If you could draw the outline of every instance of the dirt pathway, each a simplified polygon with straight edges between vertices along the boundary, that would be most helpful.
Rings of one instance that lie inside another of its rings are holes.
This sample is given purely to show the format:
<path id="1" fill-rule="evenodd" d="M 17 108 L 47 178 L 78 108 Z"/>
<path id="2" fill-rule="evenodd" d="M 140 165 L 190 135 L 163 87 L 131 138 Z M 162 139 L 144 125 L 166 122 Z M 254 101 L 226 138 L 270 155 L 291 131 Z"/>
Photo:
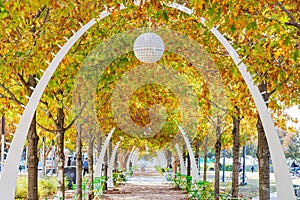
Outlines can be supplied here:
<path id="1" fill-rule="evenodd" d="M 187 195 L 181 191 L 176 189 L 169 183 L 166 180 L 162 175 L 157 172 L 152 168 L 146 168 L 146 172 L 142 172 L 139 170 L 134 171 L 133 176 L 129 178 L 127 182 L 121 185 L 113 190 L 106 191 L 101 199 L 110 200 L 116 199 L 133 200 L 141 199 L 144 200 L 171 200 L 169 199 L 176 200 L 185 200 L 189 199 Z"/>

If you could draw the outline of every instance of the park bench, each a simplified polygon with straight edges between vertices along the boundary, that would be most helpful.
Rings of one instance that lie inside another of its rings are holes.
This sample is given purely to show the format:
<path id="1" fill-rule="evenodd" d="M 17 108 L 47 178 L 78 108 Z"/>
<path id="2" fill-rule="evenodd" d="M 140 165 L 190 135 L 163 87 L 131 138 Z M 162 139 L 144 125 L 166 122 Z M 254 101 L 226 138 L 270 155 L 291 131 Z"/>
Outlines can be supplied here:
<path id="1" fill-rule="evenodd" d="M 192 184 L 190 190 L 189 188 L 189 193 L 192 199 L 213 199 L 214 197 L 214 193 L 212 184 L 208 182 L 204 181 L 200 181 Z"/>
<path id="2" fill-rule="evenodd" d="M 95 195 L 96 196 L 102 196 L 104 191 L 104 185 L 107 180 L 106 176 L 102 176 L 100 177 L 95 177 L 93 181 L 93 191 Z"/>
<path id="3" fill-rule="evenodd" d="M 100 177 L 95 177 L 92 183 L 93 185 L 93 191 L 95 195 L 95 197 L 99 196 L 99 197 L 103 195 L 104 189 L 104 185 L 107 180 L 105 175 Z M 87 195 L 89 195 L 86 193 L 90 192 L 88 190 L 87 183 L 88 185 L 87 181 L 82 183 L 82 196 L 84 200 Z M 76 190 L 76 184 L 73 184 L 72 187 L 73 190 Z M 76 195 L 75 194 L 74 199 L 76 199 Z"/>
<path id="4" fill-rule="evenodd" d="M 113 180 L 114 186 L 118 186 L 120 183 L 128 181 L 127 180 L 127 179 L 126 175 L 122 172 L 113 172 Z"/>
<path id="5" fill-rule="evenodd" d="M 190 195 L 191 199 L 196 199 L 201 200 L 205 199 L 206 200 L 213 200 L 214 198 L 214 188 L 212 183 L 205 181 L 200 181 L 192 183 L 192 178 L 191 176 L 183 175 L 179 173 L 175 173 L 177 174 L 173 180 L 174 184 L 178 189 L 183 190 L 184 190 Z M 231 193 L 227 191 L 229 190 L 220 190 L 219 196 L 221 200 L 247 200 L 243 198 L 231 198 Z"/>
<path id="6" fill-rule="evenodd" d="M 85 199 L 86 197 L 86 184 L 84 183 L 82 183 L 82 199 Z M 77 188 L 76 184 L 72 184 L 72 189 L 75 190 L 76 190 L 76 186 Z M 74 199 L 76 200 L 77 199 L 76 194 L 75 192 Z"/>
<path id="7" fill-rule="evenodd" d="M 187 192 L 189 192 L 191 190 L 192 184 L 192 176 L 183 175 L 179 173 L 176 173 L 176 175 L 174 179 L 173 180 L 175 185 L 178 189 L 185 190 Z"/>
<path id="8" fill-rule="evenodd" d="M 185 190 L 187 186 L 187 178 L 186 180 L 187 175 L 179 174 L 181 173 L 176 173 L 176 175 L 174 179 L 173 180 L 175 185 L 178 189 Z"/>
<path id="9" fill-rule="evenodd" d="M 213 200 L 214 198 L 214 191 L 213 184 L 209 182 L 205 181 L 200 181 L 193 183 L 192 182 L 192 178 L 189 176 L 177 174 L 176 178 L 174 180 L 176 186 L 180 189 L 187 191 L 191 198 L 192 199 L 196 199 L 200 200 L 204 199 L 209 200 Z M 243 198 L 231 198 L 231 193 L 225 190 L 220 190 L 220 195 L 219 193 L 220 200 L 246 200 Z"/>
<path id="10" fill-rule="evenodd" d="M 293 185 L 294 190 L 295 194 L 295 196 L 298 198 L 296 199 L 300 199 L 300 185 L 294 184 Z"/>
<path id="11" fill-rule="evenodd" d="M 173 181 L 173 172 L 164 172 L 164 177 L 165 177 L 167 181 Z"/>

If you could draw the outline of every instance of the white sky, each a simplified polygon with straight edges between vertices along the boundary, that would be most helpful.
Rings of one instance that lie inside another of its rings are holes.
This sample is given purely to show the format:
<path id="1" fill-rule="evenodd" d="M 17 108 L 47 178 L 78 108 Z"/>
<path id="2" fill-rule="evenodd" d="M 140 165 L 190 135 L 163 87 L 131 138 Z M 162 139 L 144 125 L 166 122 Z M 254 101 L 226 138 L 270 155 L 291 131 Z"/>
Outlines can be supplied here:
<path id="1" fill-rule="evenodd" d="M 298 119 L 298 123 L 293 123 L 289 121 L 287 123 L 289 126 L 293 126 L 297 128 L 298 129 L 300 129 L 300 110 L 296 107 L 298 106 L 294 106 L 289 109 L 285 111 L 293 118 L 297 118 Z"/>

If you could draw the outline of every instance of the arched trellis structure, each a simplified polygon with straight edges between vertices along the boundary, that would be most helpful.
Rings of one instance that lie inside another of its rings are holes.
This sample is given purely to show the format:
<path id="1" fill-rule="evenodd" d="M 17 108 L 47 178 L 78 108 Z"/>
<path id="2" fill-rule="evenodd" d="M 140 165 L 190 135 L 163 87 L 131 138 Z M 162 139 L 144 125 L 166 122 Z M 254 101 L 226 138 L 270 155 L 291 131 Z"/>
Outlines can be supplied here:
<path id="1" fill-rule="evenodd" d="M 113 176 L 114 164 L 116 157 L 117 152 L 120 142 L 121 141 L 117 142 L 112 153 L 109 163 L 108 174 L 107 187 L 110 188 L 114 187 L 113 182 Z"/>
<path id="2" fill-rule="evenodd" d="M 137 149 L 133 148 L 130 153 L 128 159 L 126 163 L 126 172 L 129 173 L 130 173 L 131 168 L 129 167 L 133 167 L 134 163 L 133 163 L 135 155 L 138 154 L 139 150 L 137 147 Z M 130 161 L 131 163 L 132 166 L 130 166 Z"/>
<path id="3" fill-rule="evenodd" d="M 177 151 L 177 152 L 180 163 L 180 173 L 185 175 L 187 174 L 187 170 L 185 165 L 184 164 L 183 155 L 177 142 L 175 146 Z"/>
<path id="4" fill-rule="evenodd" d="M 192 171 L 192 182 L 198 182 L 199 180 L 198 172 L 198 168 L 196 163 L 194 153 L 193 153 L 191 145 L 188 138 L 187 137 L 185 132 L 183 128 L 179 125 L 178 126 L 178 127 L 181 133 L 182 133 L 182 137 L 184 138 L 185 143 L 188 150 L 189 156 L 191 161 Z"/>
<path id="5" fill-rule="evenodd" d="M 96 163 L 95 171 L 94 176 L 97 177 L 101 177 L 102 173 L 102 167 L 104 160 L 105 153 L 108 146 L 113 133 L 114 133 L 115 129 L 114 127 L 107 136 L 105 141 L 101 149 L 101 151 L 98 159 Z"/>
<path id="6" fill-rule="evenodd" d="M 158 151 L 156 152 L 158 157 L 159 163 L 161 166 L 162 167 L 167 167 L 167 159 L 164 153 L 162 152 L 164 151 L 159 150 L 161 151 Z"/>
<path id="7" fill-rule="evenodd" d="M 70 49 L 83 34 L 96 23 L 96 19 L 93 19 L 86 24 L 71 37 L 55 56 L 37 85 L 25 109 L 18 126 L 8 154 L 6 162 L 1 174 L 0 185 L 0 199 L 10 200 L 14 199 L 16 183 L 18 172 L 19 162 L 26 138 L 31 122 L 38 104 L 49 81 L 59 64 Z M 246 65 L 242 62 L 237 52 L 220 32 L 214 27 L 209 30 L 220 41 L 230 55 L 243 77 L 249 89 L 258 110 L 266 135 L 272 159 L 275 173 L 278 198 L 279 200 L 290 199 L 296 199 L 293 189 L 287 166 L 286 164 L 281 164 L 286 162 L 282 147 L 269 111 L 257 87 L 254 85 L 252 77 L 246 70 Z M 192 10 L 180 4 L 173 2 L 175 3 L 168 4 L 167 6 L 181 11 L 190 15 L 194 15 Z M 109 9 L 100 13 L 99 20 L 100 20 L 111 14 Z M 201 22 L 205 27 L 205 19 L 201 17 Z M 121 5 L 120 10 L 126 9 L 124 5 Z M 140 3 L 135 1 L 138 6 Z"/>

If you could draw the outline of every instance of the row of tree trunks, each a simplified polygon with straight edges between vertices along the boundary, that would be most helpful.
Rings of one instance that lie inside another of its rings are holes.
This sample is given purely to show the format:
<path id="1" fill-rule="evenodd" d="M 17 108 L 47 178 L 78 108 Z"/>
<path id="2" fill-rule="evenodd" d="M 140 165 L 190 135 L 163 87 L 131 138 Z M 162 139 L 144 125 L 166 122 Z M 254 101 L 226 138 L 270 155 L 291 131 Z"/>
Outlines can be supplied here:
<path id="1" fill-rule="evenodd" d="M 259 159 L 260 182 L 260 188 L 259 192 L 262 199 L 269 199 L 269 189 L 270 191 L 269 182 L 269 160 L 270 156 L 269 154 L 267 142 L 263 128 L 260 117 L 257 124 L 258 135 L 260 139 L 258 143 L 258 148 L 257 155 Z M 36 199 L 37 193 L 37 162 L 38 164 L 37 147 L 38 137 L 36 133 L 36 122 L 35 116 L 29 131 L 28 138 L 28 149 L 30 149 L 28 153 L 28 162 L 29 166 L 28 173 L 28 177 L 30 181 L 28 183 L 28 191 L 33 191 L 28 194 L 28 199 Z M 64 113 L 62 108 L 58 108 L 58 113 L 57 124 L 61 127 L 58 127 L 57 136 L 57 168 L 58 180 L 57 193 L 58 197 L 64 198 L 64 179 L 60 177 L 64 177 L 64 131 L 63 127 L 64 123 Z M 238 197 L 238 185 L 239 181 L 238 170 L 239 150 L 240 146 L 239 141 L 239 119 L 233 118 L 234 129 L 232 130 L 233 135 L 233 169 L 232 192 L 232 197 Z M 220 160 L 221 144 L 220 138 L 218 138 L 215 145 L 216 161 Z M 217 178 L 215 180 L 215 199 L 219 199 L 219 195 L 217 191 L 219 190 L 219 179 Z M 219 176 L 219 162 L 215 162 L 215 177 L 220 177 Z M 93 159 L 93 150 L 91 150 L 91 154 L 89 150 L 89 160 L 92 161 Z M 190 173 L 190 160 L 187 153 L 188 165 L 188 173 Z M 80 187 L 78 187 L 78 192 L 76 192 L 79 198 L 82 191 Z M 89 148 L 93 149 L 93 143 L 89 143 Z M 91 163 L 89 171 L 92 173 L 93 171 Z M 206 180 L 206 170 L 205 168 L 204 176 L 204 180 Z M 80 163 L 80 159 L 78 155 L 77 162 Z M 217 134 L 221 132 L 217 127 Z M 206 168 L 206 157 L 204 160 Z M 80 164 L 79 163 L 77 168 L 80 168 Z M 92 179 L 88 182 L 92 183 Z M 80 170 L 78 169 L 78 173 Z"/>

